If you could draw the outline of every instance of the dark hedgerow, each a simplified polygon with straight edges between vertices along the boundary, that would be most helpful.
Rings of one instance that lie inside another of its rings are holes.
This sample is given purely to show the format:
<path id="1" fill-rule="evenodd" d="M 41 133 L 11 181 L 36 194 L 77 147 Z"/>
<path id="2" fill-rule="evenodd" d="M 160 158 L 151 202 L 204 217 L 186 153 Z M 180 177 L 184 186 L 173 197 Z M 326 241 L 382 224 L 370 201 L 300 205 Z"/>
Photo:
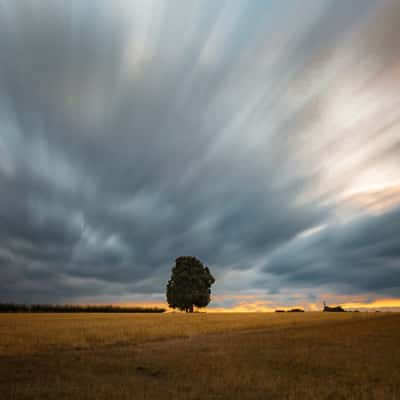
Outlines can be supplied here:
<path id="1" fill-rule="evenodd" d="M 127 307 L 108 305 L 63 305 L 41 304 L 30 304 L 0 303 L 0 313 L 19 313 L 17 312 L 26 313 L 47 313 L 45 312 L 54 313 L 162 313 L 167 310 L 163 308 L 153 307 Z"/>

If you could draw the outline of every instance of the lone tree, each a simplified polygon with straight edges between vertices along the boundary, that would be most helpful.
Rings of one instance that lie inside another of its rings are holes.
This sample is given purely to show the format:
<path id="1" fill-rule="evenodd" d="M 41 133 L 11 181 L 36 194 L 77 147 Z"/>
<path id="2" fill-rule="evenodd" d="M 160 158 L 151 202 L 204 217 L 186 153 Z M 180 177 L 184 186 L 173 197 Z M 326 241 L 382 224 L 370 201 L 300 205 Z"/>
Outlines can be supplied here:
<path id="1" fill-rule="evenodd" d="M 171 308 L 177 308 L 182 311 L 193 312 L 193 307 L 205 307 L 210 303 L 211 286 L 215 281 L 208 268 L 203 265 L 196 257 L 186 256 L 176 258 L 175 265 L 172 270 L 171 278 L 167 284 L 167 302 Z"/>

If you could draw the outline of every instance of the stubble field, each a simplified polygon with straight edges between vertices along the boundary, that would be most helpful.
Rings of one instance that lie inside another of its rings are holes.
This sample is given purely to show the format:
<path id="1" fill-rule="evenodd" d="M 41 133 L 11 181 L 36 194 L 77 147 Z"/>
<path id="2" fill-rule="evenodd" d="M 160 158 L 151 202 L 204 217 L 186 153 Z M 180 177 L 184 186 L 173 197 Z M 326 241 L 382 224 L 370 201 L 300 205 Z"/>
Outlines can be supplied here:
<path id="1" fill-rule="evenodd" d="M 180 400 L 207 399 L 400 399 L 400 314 L 364 313 L 204 314 L 171 314 L 0 314 L 0 399 L 175 399 Z"/>

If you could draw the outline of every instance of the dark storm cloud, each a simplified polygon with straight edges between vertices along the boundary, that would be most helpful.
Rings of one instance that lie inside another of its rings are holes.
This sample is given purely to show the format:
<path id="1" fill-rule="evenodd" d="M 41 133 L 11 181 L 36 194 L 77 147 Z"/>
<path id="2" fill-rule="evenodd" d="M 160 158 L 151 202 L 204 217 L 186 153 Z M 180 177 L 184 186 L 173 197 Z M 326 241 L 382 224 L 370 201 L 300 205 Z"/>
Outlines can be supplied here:
<path id="1" fill-rule="evenodd" d="M 337 199 L 333 188 L 326 186 L 322 160 L 333 154 L 319 128 L 332 88 L 341 85 L 340 80 L 327 81 L 337 49 L 347 48 L 343 41 L 360 25 L 378 44 L 395 33 L 396 16 L 391 18 L 392 29 L 374 31 L 367 22 L 374 3 L 362 1 L 340 6 L 311 1 L 306 11 L 298 1 L 291 7 L 261 2 L 158 2 L 122 1 L 89 3 L 84 1 L 31 3 L 4 1 L 0 13 L 0 299 L 19 301 L 63 301 L 83 298 L 102 299 L 163 292 L 172 261 L 181 254 L 194 254 L 212 266 L 220 280 L 220 290 L 231 287 L 241 291 L 240 285 L 223 280 L 232 271 L 248 271 L 253 278 L 245 289 L 258 286 L 265 273 L 257 268 L 302 232 L 329 221 Z M 368 53 L 364 41 L 355 38 L 351 43 L 360 53 Z M 376 57 L 387 62 L 394 60 L 389 47 Z M 281 277 L 287 265 L 283 261 L 280 273 L 274 266 L 270 272 Z M 376 15 L 385 15 L 390 4 Z M 297 281 L 288 273 L 287 282 Z M 278 290 L 273 282 L 267 290 Z M 380 275 L 371 265 L 371 274 Z"/>
<path id="2" fill-rule="evenodd" d="M 270 255 L 265 271 L 273 275 L 284 279 L 287 285 L 307 285 L 311 282 L 316 285 L 326 285 L 334 288 L 339 286 L 344 293 L 355 288 L 361 291 L 381 292 L 392 295 L 398 295 L 400 286 L 400 207 L 380 215 L 360 217 L 350 222 L 339 224 L 334 224 L 308 236 L 299 238 L 282 247 Z"/>

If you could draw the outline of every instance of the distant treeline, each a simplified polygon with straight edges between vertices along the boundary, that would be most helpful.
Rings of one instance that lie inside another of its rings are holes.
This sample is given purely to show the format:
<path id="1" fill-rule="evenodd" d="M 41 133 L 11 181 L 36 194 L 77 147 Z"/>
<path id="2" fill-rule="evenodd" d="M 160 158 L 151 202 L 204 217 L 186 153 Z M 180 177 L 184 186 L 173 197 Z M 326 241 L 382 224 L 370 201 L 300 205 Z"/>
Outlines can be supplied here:
<path id="1" fill-rule="evenodd" d="M 0 313 L 14 312 L 27 313 L 47 313 L 45 312 L 54 313 L 162 313 L 167 310 L 163 308 L 153 307 L 127 307 L 108 305 L 63 305 L 41 304 L 30 304 L 0 303 Z"/>

